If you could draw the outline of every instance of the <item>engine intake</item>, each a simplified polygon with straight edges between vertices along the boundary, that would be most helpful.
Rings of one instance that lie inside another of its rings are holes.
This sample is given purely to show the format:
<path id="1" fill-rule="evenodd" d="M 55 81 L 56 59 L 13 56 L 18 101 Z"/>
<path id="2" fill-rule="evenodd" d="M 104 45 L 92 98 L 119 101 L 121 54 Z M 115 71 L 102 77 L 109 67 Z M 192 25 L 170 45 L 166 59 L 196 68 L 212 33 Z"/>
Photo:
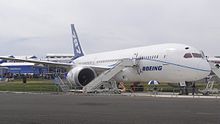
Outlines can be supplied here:
<path id="1" fill-rule="evenodd" d="M 89 67 L 74 67 L 76 68 L 71 69 L 68 74 L 67 77 L 67 78 L 73 85 L 82 87 L 87 85 L 89 83 L 94 79 L 98 76 L 97 75 L 95 71 L 93 71 L 95 70 Z"/>
<path id="2" fill-rule="evenodd" d="M 219 69 L 220 67 L 220 65 L 218 64 L 216 64 L 215 67 Z"/>

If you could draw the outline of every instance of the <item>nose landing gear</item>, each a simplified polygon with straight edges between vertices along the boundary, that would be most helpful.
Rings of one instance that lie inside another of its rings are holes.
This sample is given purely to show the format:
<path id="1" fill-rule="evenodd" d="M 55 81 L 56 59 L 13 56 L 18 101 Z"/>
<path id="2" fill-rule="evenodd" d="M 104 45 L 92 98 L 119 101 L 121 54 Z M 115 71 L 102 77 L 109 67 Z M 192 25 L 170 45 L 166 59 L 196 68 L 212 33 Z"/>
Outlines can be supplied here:
<path id="1" fill-rule="evenodd" d="M 189 90 L 191 90 L 193 96 L 195 94 L 196 90 L 195 82 L 181 82 L 179 83 L 180 87 L 180 91 L 179 95 L 189 95 Z"/>

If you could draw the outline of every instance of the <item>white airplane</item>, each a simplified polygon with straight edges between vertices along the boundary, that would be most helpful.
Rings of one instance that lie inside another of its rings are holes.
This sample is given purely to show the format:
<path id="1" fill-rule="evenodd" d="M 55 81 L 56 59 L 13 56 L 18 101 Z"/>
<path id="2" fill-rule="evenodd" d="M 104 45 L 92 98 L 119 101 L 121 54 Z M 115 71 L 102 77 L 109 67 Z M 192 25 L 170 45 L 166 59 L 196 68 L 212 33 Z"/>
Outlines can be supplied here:
<path id="1" fill-rule="evenodd" d="M 202 79 L 206 77 L 210 74 L 211 70 L 210 66 L 206 59 L 201 52 L 193 47 L 186 45 L 173 43 L 148 46 L 129 49 L 113 51 L 87 55 L 84 55 L 73 24 L 71 25 L 72 29 L 72 33 L 74 50 L 75 57 L 73 59 L 72 63 L 61 63 L 45 61 L 41 61 L 24 59 L 19 59 L 7 57 L 0 57 L 0 59 L 12 60 L 17 61 L 37 63 L 53 65 L 64 66 L 72 68 L 68 73 L 67 78 L 73 85 L 80 86 L 85 86 L 97 77 L 100 73 L 112 68 L 120 61 L 124 59 L 130 59 L 136 62 L 138 67 L 134 68 L 125 68 L 120 72 L 113 77 L 114 80 L 118 82 L 147 82 L 151 80 L 156 80 L 162 83 L 165 82 L 174 83 L 185 82 L 185 81 L 189 82 L 198 80 Z"/>

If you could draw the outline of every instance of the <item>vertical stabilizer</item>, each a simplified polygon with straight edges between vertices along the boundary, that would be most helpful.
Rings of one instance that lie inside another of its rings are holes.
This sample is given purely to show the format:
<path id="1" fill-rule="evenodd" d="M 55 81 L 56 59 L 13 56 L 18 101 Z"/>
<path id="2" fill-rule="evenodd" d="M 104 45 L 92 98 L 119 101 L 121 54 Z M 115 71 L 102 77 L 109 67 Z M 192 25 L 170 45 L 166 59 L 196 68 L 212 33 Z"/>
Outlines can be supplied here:
<path id="1" fill-rule="evenodd" d="M 81 47 L 77 34 L 75 29 L 74 24 L 71 24 L 72 35 L 73 41 L 74 56 L 73 60 L 74 59 L 76 59 L 82 56 L 84 56 L 84 54 Z"/>

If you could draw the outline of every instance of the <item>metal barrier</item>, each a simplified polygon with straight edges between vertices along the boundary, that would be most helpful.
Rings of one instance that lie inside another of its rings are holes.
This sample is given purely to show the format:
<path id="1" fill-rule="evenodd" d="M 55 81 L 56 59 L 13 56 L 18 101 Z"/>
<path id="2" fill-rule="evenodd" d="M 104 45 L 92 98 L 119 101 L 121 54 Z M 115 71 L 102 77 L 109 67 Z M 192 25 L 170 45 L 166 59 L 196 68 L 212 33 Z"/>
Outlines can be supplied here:
<path id="1" fill-rule="evenodd" d="M 23 92 L 27 92 L 46 93 L 60 93 L 64 94 L 65 93 L 67 94 L 80 95 L 94 96 L 99 95 L 120 95 L 120 93 L 112 92 L 108 89 L 102 89 L 102 93 L 101 91 L 100 93 L 98 89 L 97 92 L 91 93 L 87 93 L 83 92 L 82 87 L 74 86 L 72 86 L 70 92 L 64 92 L 60 88 L 58 85 L 52 85 L 48 86 L 43 84 L 44 85 L 37 85 L 26 83 L 28 84 L 19 84 L 19 86 L 11 88 L 10 86 L 0 91 L 7 91 Z M 168 97 L 182 97 L 180 96 L 179 95 L 181 90 L 184 90 L 184 88 L 173 88 L 149 87 L 142 87 L 144 86 L 138 87 L 138 86 L 134 88 L 126 88 L 126 92 L 121 92 L 123 93 L 127 93 L 133 95 L 140 93 L 144 94 L 146 96 L 152 96 L 154 97 L 166 95 Z M 194 98 L 198 98 L 204 96 L 204 95 L 208 95 L 216 98 L 220 98 L 220 90 L 216 89 L 207 91 L 202 90 L 198 89 L 199 90 L 195 90 L 195 94 L 193 96 L 192 93 L 193 88 L 188 88 L 188 93 L 189 98 L 191 96 Z M 134 91 L 134 89 L 138 90 L 140 91 Z M 207 92 L 208 92 L 208 94 L 206 93 Z"/>
<path id="2" fill-rule="evenodd" d="M 137 93 L 144 93 L 149 94 L 144 96 L 152 96 L 156 97 L 158 96 L 175 97 L 186 97 L 186 95 L 189 99 L 190 97 L 197 98 L 201 98 L 207 95 L 213 98 L 213 97 L 218 98 L 220 98 L 220 90 L 217 90 L 216 88 L 215 92 L 211 92 L 210 90 L 209 94 L 205 94 L 202 92 L 200 91 L 203 91 L 199 89 L 187 88 L 188 93 L 186 94 L 181 94 L 180 90 L 187 90 L 183 88 L 157 88 L 156 90 L 152 88 L 145 88 L 143 92 L 137 92 L 130 90 L 132 89 L 126 89 L 128 90 L 126 91 L 131 93 L 131 95 Z M 194 90 L 194 96 L 192 92 L 192 91 Z"/>
<path id="3" fill-rule="evenodd" d="M 144 88 L 144 90 L 142 91 L 133 91 L 132 89 L 128 88 L 127 88 L 125 92 L 121 92 L 124 93 L 130 93 L 131 95 L 137 93 L 141 93 L 148 94 L 148 96 L 155 96 L 155 97 L 159 95 L 166 95 L 172 97 L 176 97 L 181 96 L 180 91 L 185 89 L 181 88 L 156 88 L 158 89 L 150 88 Z M 115 95 L 119 93 L 111 92 L 111 91 L 107 89 L 103 90 L 100 93 L 98 89 L 97 92 L 91 93 L 84 93 L 82 89 L 82 87 L 74 87 L 70 90 L 71 94 L 80 95 L 93 95 L 91 96 L 96 95 Z M 187 88 L 188 90 L 188 95 L 181 94 L 184 96 L 188 96 L 197 97 L 204 96 L 200 89 L 197 90 L 196 88 L 195 93 L 193 96 L 192 93 L 193 88 Z M 216 98 L 220 98 L 220 91 L 216 91 L 218 92 L 213 93 L 215 92 L 211 92 L 210 91 L 209 96 L 215 96 Z M 137 90 L 138 88 L 140 89 L 144 87 L 136 87 Z"/>

